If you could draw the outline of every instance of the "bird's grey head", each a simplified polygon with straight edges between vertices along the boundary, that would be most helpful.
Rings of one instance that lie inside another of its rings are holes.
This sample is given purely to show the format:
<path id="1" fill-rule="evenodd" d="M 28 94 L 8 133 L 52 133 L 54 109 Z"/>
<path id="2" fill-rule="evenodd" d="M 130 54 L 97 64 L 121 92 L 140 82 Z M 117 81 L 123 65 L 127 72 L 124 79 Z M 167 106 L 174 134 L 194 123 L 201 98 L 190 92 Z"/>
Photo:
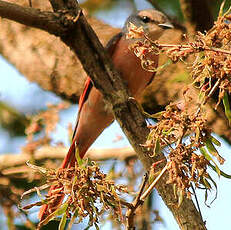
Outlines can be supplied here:
<path id="1" fill-rule="evenodd" d="M 173 28 L 173 26 L 169 20 L 164 14 L 159 11 L 152 9 L 145 9 L 147 10 L 142 10 L 135 13 L 129 16 L 125 23 L 125 24 L 123 28 L 123 32 L 126 33 L 128 32 L 128 28 L 130 24 L 130 22 L 134 24 L 135 26 L 140 27 L 142 26 L 146 34 L 150 39 L 155 40 L 159 38 L 163 33 L 165 29 L 169 29 Z"/>

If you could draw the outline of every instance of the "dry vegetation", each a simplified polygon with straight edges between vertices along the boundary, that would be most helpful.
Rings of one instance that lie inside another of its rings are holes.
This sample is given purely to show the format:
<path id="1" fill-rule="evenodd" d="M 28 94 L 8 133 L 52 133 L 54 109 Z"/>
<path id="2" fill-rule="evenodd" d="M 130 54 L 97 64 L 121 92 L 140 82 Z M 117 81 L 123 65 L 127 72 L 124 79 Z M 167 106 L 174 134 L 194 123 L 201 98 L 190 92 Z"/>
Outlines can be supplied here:
<path id="1" fill-rule="evenodd" d="M 153 61 L 146 58 L 151 51 L 160 54 L 164 53 L 169 57 L 172 63 L 182 61 L 186 63 L 192 77 L 194 82 L 184 91 L 184 101 L 169 104 L 165 110 L 156 114 L 147 116 L 157 119 L 158 122 L 154 125 L 149 125 L 150 133 L 144 146 L 152 150 L 154 157 L 162 150 L 168 158 L 165 169 L 168 174 L 168 183 L 173 185 L 175 194 L 178 198 L 178 205 L 180 205 L 184 196 L 190 199 L 192 194 L 192 187 L 205 189 L 206 194 L 213 186 L 216 187 L 214 180 L 209 174 L 207 169 L 210 167 L 220 176 L 230 177 L 220 170 L 218 164 L 224 164 L 224 159 L 219 154 L 215 147 L 221 144 L 211 134 L 212 131 L 207 124 L 206 112 L 204 106 L 217 89 L 217 106 L 223 101 L 227 118 L 231 122 L 231 114 L 228 96 L 231 92 L 231 85 L 230 81 L 231 71 L 231 54 L 230 49 L 231 27 L 231 18 L 229 12 L 224 13 L 221 6 L 220 14 L 212 29 L 205 34 L 198 32 L 193 40 L 183 45 L 177 45 L 161 44 L 156 41 L 151 41 L 147 36 L 144 42 L 138 41 L 130 47 L 140 59 L 143 67 L 149 71 L 160 71 L 165 65 L 155 69 L 152 66 Z M 41 168 L 34 166 L 30 166 L 35 169 L 41 171 L 47 175 L 47 179 L 46 186 L 56 186 L 57 191 L 63 191 L 67 198 L 56 206 L 56 209 L 38 226 L 40 227 L 56 216 L 62 216 L 60 224 L 60 229 L 64 229 L 67 218 L 71 218 L 69 229 L 78 215 L 78 223 L 85 217 L 89 217 L 89 226 L 93 225 L 98 228 L 99 217 L 108 209 L 112 209 L 116 217 L 122 221 L 122 206 L 129 208 L 132 205 L 121 199 L 118 193 L 128 193 L 126 187 L 117 185 L 104 174 L 100 172 L 100 170 L 96 163 L 78 159 L 78 163 L 74 167 L 69 169 L 55 170 Z M 193 86 L 199 87 L 198 103 L 193 106 L 190 103 L 191 98 L 188 94 L 188 89 Z M 138 38 L 145 35 L 142 29 L 131 25 L 130 30 L 129 37 Z M 56 197 L 56 193 L 39 201 L 23 208 L 28 209 L 34 206 L 52 202 Z M 153 172 L 153 168 L 151 178 L 161 172 Z M 193 61 L 187 62 L 188 56 L 193 57 Z M 53 125 L 50 120 L 46 125 Z M 40 188 L 36 188 L 39 195 Z M 30 193 L 35 190 L 31 190 L 25 194 Z"/>

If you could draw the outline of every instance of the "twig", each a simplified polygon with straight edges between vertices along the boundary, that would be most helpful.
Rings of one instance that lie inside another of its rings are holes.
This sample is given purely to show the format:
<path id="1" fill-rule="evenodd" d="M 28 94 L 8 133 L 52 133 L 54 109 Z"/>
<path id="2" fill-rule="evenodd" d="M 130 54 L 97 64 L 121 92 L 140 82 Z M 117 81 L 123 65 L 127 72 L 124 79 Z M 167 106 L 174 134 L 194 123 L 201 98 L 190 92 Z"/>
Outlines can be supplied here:
<path id="1" fill-rule="evenodd" d="M 157 183 L 164 174 L 166 172 L 168 165 L 167 163 L 160 173 L 148 188 L 143 194 L 140 198 L 140 200 L 144 202 L 144 201 L 149 194 L 150 194 Z"/>
<path id="2" fill-rule="evenodd" d="M 205 98 L 203 104 L 204 106 L 206 104 L 209 98 L 210 98 L 217 88 L 219 86 L 221 79 L 219 78 L 213 87 L 210 91 L 209 93 Z"/>
<path id="3" fill-rule="evenodd" d="M 51 34 L 57 35 L 59 36 L 64 34 L 67 32 L 67 28 L 62 24 L 60 19 L 63 15 L 60 13 L 56 13 L 45 11 L 41 11 L 41 10 L 30 7 L 24 7 L 13 3 L 7 2 L 0 0 L 0 17 L 10 19 L 22 24 L 40 29 L 44 30 L 50 33 Z"/>
<path id="4" fill-rule="evenodd" d="M 29 6 L 32 7 L 32 0 L 28 0 L 29 2 Z"/>
<path id="5" fill-rule="evenodd" d="M 197 207 L 202 220 L 203 220 L 202 214 L 200 208 L 199 204 L 195 190 L 192 184 L 191 183 L 191 187 L 193 191 L 196 202 Z"/>
<path id="6" fill-rule="evenodd" d="M 143 204 L 143 200 L 140 199 L 144 189 L 147 181 L 148 179 L 148 174 L 146 173 L 143 178 L 143 180 L 138 194 L 135 200 L 133 201 L 131 205 L 133 205 L 127 210 L 126 215 L 126 230 L 131 230 L 135 229 L 134 222 L 134 220 L 135 212 L 138 207 L 139 206 Z"/>
<path id="7" fill-rule="evenodd" d="M 91 160 L 98 161 L 111 159 L 115 159 L 123 161 L 124 160 L 131 158 L 135 158 L 137 157 L 135 152 L 134 151 L 131 147 L 127 147 L 123 148 L 95 149 L 91 149 L 87 152 L 86 157 L 90 158 Z M 31 155 L 23 152 L 21 154 L 7 153 L 0 156 L 0 171 L 6 173 L 4 174 L 16 173 L 22 170 L 22 166 L 25 166 L 25 162 L 31 159 Z M 65 156 L 68 150 L 67 148 L 60 146 L 55 147 L 47 145 L 45 145 L 35 151 L 33 156 L 37 163 L 38 162 L 43 162 L 49 159 L 54 160 L 62 160 Z M 23 168 L 24 172 L 26 168 Z"/>
<path id="8" fill-rule="evenodd" d="M 231 55 L 231 51 L 218 48 L 213 47 L 209 47 L 195 46 L 194 43 L 190 43 L 186 45 L 170 44 L 161 44 L 156 42 L 151 39 L 144 33 L 144 36 L 150 43 L 158 48 L 167 48 L 186 49 L 186 50 L 191 48 L 195 50 L 202 51 L 208 51 L 212 52 L 221 53 L 229 55 Z"/>
<path id="9" fill-rule="evenodd" d="M 148 178 L 148 176 L 146 173 L 145 175 L 140 189 L 138 194 L 136 198 L 132 203 L 126 214 L 126 220 L 127 218 L 126 226 L 126 230 L 131 230 L 135 229 L 134 222 L 134 218 L 136 209 L 143 204 L 148 195 L 150 195 L 150 194 L 157 183 L 167 170 L 167 163 L 166 165 L 162 170 L 160 173 L 152 183 L 143 194 L 143 191 Z"/>

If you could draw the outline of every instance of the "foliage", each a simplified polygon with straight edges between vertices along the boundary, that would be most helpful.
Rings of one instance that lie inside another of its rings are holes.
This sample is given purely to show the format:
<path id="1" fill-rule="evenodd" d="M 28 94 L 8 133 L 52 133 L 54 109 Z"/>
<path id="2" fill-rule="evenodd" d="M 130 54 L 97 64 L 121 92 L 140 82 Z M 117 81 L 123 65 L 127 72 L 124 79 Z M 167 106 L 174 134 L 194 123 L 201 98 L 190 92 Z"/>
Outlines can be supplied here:
<path id="1" fill-rule="evenodd" d="M 177 45 L 161 44 L 157 41 L 150 40 L 145 34 L 142 27 L 138 28 L 131 23 L 127 37 L 137 39 L 130 47 L 141 60 L 141 64 L 147 71 L 156 72 L 167 64 L 157 68 L 153 68 L 153 61 L 148 58 L 150 53 L 158 54 L 165 53 L 170 59 L 174 63 L 181 61 L 185 62 L 189 56 L 194 56 L 194 60 L 192 64 L 188 64 L 191 76 L 194 80 L 193 84 L 200 89 L 198 105 L 190 105 L 190 98 L 186 96 L 188 89 L 185 90 L 185 100 L 178 103 L 168 105 L 165 111 L 149 116 L 158 120 L 157 124 L 150 127 L 150 133 L 147 139 L 145 146 L 153 151 L 153 156 L 164 150 L 167 154 L 168 161 L 167 168 L 169 175 L 168 183 L 172 184 L 180 204 L 185 193 L 189 199 L 191 196 L 190 189 L 193 183 L 196 187 L 205 189 L 205 193 L 212 188 L 211 183 L 217 188 L 213 178 L 209 174 L 207 170 L 208 165 L 217 172 L 218 176 L 225 175 L 219 168 L 214 158 L 222 165 L 225 161 L 219 154 L 215 146 L 221 144 L 210 134 L 212 132 L 206 122 L 206 115 L 203 107 L 208 101 L 217 89 L 218 91 L 216 109 L 222 99 L 225 109 L 225 114 L 231 124 L 231 113 L 228 95 L 231 94 L 231 83 L 230 79 L 231 73 L 231 54 L 230 50 L 231 30 L 231 25 L 230 8 L 227 12 L 223 13 L 224 4 L 222 4 L 218 18 L 213 27 L 205 34 L 198 32 L 193 40 L 184 45 Z M 138 40 L 145 35 L 146 40 Z"/>
<path id="2" fill-rule="evenodd" d="M 99 217 L 107 210 L 111 209 L 114 213 L 114 218 L 122 221 L 123 217 L 122 216 L 121 203 L 122 201 L 117 194 L 119 192 L 127 193 L 126 187 L 122 185 L 115 185 L 114 181 L 107 178 L 107 175 L 101 172 L 98 165 L 94 162 L 87 160 L 82 160 L 82 162 L 78 164 L 76 163 L 75 167 L 55 170 L 42 168 L 34 165 L 28 164 L 32 168 L 44 174 L 47 178 L 47 184 L 44 185 L 36 189 L 37 192 L 41 198 L 40 190 L 44 189 L 51 186 L 53 187 L 53 193 L 48 196 L 43 200 L 23 207 L 23 211 L 29 209 L 35 206 L 40 206 L 45 204 L 52 205 L 53 209 L 49 215 L 44 220 L 39 223 L 38 228 L 40 228 L 55 217 L 62 216 L 59 227 L 59 229 L 64 229 L 67 218 L 71 218 L 67 229 L 71 229 L 72 224 L 77 220 L 78 223 L 88 216 L 89 220 L 88 226 L 95 226 L 98 230 Z M 57 203 L 57 196 L 60 196 L 60 191 L 62 191 L 62 196 L 67 195 L 66 199 L 63 201 L 64 196 L 60 198 L 60 202 Z M 35 189 L 33 189 L 26 192 L 23 196 L 34 191 Z"/>

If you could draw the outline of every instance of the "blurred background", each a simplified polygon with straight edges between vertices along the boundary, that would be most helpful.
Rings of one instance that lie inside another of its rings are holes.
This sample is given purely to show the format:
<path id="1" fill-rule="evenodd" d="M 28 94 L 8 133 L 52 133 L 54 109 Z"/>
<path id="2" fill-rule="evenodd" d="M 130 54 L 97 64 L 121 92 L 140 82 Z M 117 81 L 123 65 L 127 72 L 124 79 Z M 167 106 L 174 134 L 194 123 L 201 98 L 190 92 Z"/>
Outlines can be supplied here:
<path id="1" fill-rule="evenodd" d="M 26 129 L 32 122 L 33 117 L 46 111 L 49 104 L 58 105 L 64 100 L 68 101 L 69 106 L 53 111 L 51 116 L 59 114 L 59 120 L 55 128 L 49 132 L 49 141 L 43 143 L 53 146 L 63 146 L 68 147 L 70 143 L 70 123 L 74 128 L 78 107 L 76 103 L 83 87 L 85 76 L 82 69 L 73 70 L 79 64 L 72 53 L 65 47 L 59 47 L 58 39 L 43 32 L 25 27 L 5 20 L 0 19 L 1 34 L 0 39 L 0 74 L 1 78 L 0 91 L 0 156 L 17 155 L 29 149 L 31 141 L 26 135 L 30 134 L 30 130 Z M 89 20 L 104 44 L 114 34 L 119 31 L 126 19 L 133 11 L 154 7 L 166 13 L 178 26 L 176 34 L 177 40 L 182 39 L 179 34 L 185 33 L 189 22 L 192 26 L 191 30 L 197 30 L 204 31 L 209 29 L 216 18 L 222 1 L 218 0 L 185 1 L 175 0 L 88 0 L 80 2 L 86 15 L 91 18 Z M 38 182 L 33 181 L 32 172 L 28 182 L 24 176 L 25 165 L 19 165 L 16 172 L 7 166 L 5 158 L 0 158 L 0 196 L 1 200 L 0 217 L 0 229 L 29 229 L 29 222 L 37 223 L 38 209 L 34 208 L 27 213 L 20 212 L 14 203 L 18 198 L 21 191 L 25 188 L 29 189 Z M 210 206 L 210 202 L 216 195 L 215 189 L 211 191 L 206 205 L 203 191 L 198 190 L 197 194 L 203 218 L 208 229 L 213 230 L 221 229 L 228 230 L 230 225 L 231 185 L 229 180 L 222 177 L 218 178 L 212 171 L 218 188 L 217 198 Z M 152 86 L 147 91 L 143 99 L 142 103 L 147 112 L 157 112 L 171 101 L 177 100 L 180 96 L 182 87 L 190 81 L 186 68 L 178 67 L 171 67 L 167 71 L 168 73 L 163 72 L 157 79 L 164 75 L 168 79 L 165 91 L 159 92 L 161 81 L 155 80 Z M 136 189 L 142 175 L 142 166 L 132 157 L 123 161 L 116 159 L 110 159 L 100 163 L 103 172 L 108 173 L 112 171 L 119 176 L 116 182 L 131 185 Z M 146 229 L 171 230 L 179 229 L 177 224 L 157 193 L 153 192 L 152 196 L 149 200 L 150 216 L 151 225 Z M 211 126 L 216 128 L 214 135 L 223 143 L 219 150 L 226 161 L 221 170 L 231 174 L 230 141 L 231 141 L 229 131 L 222 122 L 222 118 L 214 115 L 211 120 Z M 122 148 L 130 145 L 116 122 L 109 126 L 91 148 Z M 36 121 L 39 125 L 38 130 L 34 130 L 33 142 L 47 135 L 44 129 L 45 124 L 43 115 Z M 104 230 L 117 228 L 123 229 L 122 225 L 117 226 L 109 220 L 104 218 L 99 228 Z M 187 18 L 182 11 L 182 5 L 189 1 L 192 7 L 191 15 Z M 32 0 L 32 7 L 47 9 L 46 3 L 38 3 Z M 79 225 L 74 225 L 72 229 L 84 229 L 88 223 L 83 223 Z M 28 1 L 10 1 L 27 6 Z M 165 41 L 165 43 L 171 42 L 175 38 L 170 36 Z M 6 188 L 11 182 L 13 184 L 10 191 Z M 226 9 L 230 6 L 231 1 L 226 1 Z M 56 79 L 57 86 L 53 84 L 52 78 Z M 172 87 L 174 92 L 168 91 Z M 40 143 L 36 147 L 44 145 Z M 22 202 L 27 203 L 28 199 Z"/>

